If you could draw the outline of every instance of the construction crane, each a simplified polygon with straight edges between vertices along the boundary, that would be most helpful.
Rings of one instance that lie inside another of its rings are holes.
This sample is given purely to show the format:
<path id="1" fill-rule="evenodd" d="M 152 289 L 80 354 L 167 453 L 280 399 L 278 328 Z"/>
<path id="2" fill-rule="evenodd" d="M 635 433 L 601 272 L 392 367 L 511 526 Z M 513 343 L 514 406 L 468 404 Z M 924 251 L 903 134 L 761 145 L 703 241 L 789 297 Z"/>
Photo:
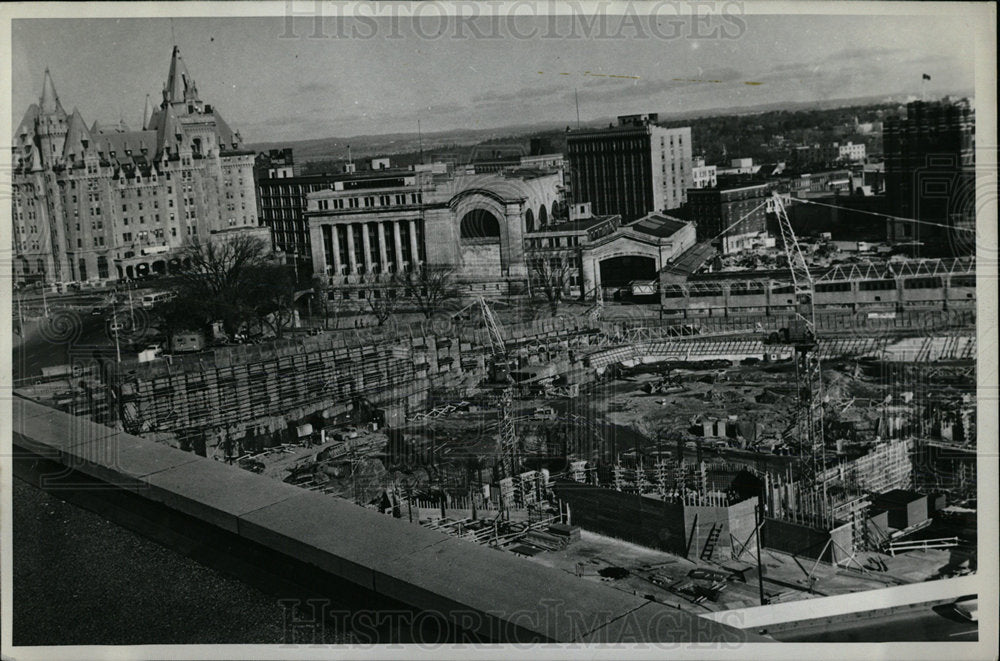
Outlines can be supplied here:
<path id="1" fill-rule="evenodd" d="M 823 394 L 821 364 L 816 348 L 815 284 L 788 216 L 781 196 L 776 192 L 773 197 L 774 209 L 791 278 L 794 297 L 794 318 L 788 328 L 782 331 L 782 338 L 795 348 L 796 381 L 798 396 L 798 423 L 800 430 L 800 447 L 806 450 L 803 463 L 803 478 L 822 490 L 825 499 L 825 444 L 823 426 Z"/>
<path id="2" fill-rule="evenodd" d="M 501 325 L 484 297 L 480 299 L 480 307 L 487 333 L 491 353 L 490 374 L 492 382 L 503 384 L 499 402 L 500 415 L 497 454 L 499 461 L 501 477 L 513 477 L 518 466 L 517 455 L 517 440 L 512 408 L 514 383 L 510 368 L 510 359 L 507 352 Z"/>

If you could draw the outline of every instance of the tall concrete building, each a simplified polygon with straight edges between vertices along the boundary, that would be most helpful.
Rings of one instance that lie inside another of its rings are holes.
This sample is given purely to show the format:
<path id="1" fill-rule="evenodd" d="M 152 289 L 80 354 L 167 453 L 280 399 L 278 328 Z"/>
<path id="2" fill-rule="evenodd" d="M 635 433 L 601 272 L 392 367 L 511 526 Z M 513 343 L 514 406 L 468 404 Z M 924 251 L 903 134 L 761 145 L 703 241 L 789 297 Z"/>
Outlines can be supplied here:
<path id="1" fill-rule="evenodd" d="M 710 241 L 718 245 L 723 255 L 749 248 L 767 231 L 768 203 L 771 187 L 767 184 L 741 186 L 720 186 L 712 188 L 695 189 L 689 190 L 689 219 L 695 224 L 698 241 Z"/>
<path id="2" fill-rule="evenodd" d="M 884 121 L 883 144 L 885 164 L 885 185 L 890 214 L 904 218 L 930 222 L 948 226 L 944 228 L 924 224 L 900 221 L 890 223 L 889 239 L 898 242 L 915 244 L 923 257 L 944 254 L 973 254 L 975 249 L 974 232 L 948 229 L 952 227 L 975 228 L 975 112 L 968 100 L 953 101 L 947 98 L 936 102 L 913 101 L 907 105 L 905 117 L 895 117 Z"/>
<path id="3" fill-rule="evenodd" d="M 180 265 L 185 247 L 216 235 L 242 232 L 259 233 L 253 183 L 253 152 L 242 149 L 242 140 L 213 106 L 203 102 L 178 48 L 174 46 L 160 104 L 154 107 L 147 95 L 141 127 L 133 131 L 123 120 L 113 125 L 86 124 L 79 110 L 65 111 L 49 71 L 45 71 L 40 101 L 30 106 L 13 135 L 13 274 L 16 282 L 32 281 L 53 282 L 113 280 L 166 272 Z"/>
<path id="4" fill-rule="evenodd" d="M 624 224 L 653 212 L 678 208 L 686 202 L 687 189 L 693 187 L 691 128 L 687 127 L 670 129 L 657 126 L 657 114 L 619 116 L 617 125 L 602 129 L 570 130 L 567 135 L 567 153 L 571 174 L 571 186 L 574 202 L 590 202 L 596 215 L 621 215 Z"/>
<path id="5" fill-rule="evenodd" d="M 301 277 L 307 277 L 313 273 L 312 250 L 308 221 L 305 215 L 307 207 L 307 197 L 310 193 L 333 188 L 336 182 L 350 179 L 359 175 L 340 172 L 303 175 L 294 160 L 293 149 L 287 148 L 257 155 L 254 173 L 258 211 L 261 224 L 268 228 L 273 248 L 285 254 L 287 262 L 295 265 L 297 274 Z"/>

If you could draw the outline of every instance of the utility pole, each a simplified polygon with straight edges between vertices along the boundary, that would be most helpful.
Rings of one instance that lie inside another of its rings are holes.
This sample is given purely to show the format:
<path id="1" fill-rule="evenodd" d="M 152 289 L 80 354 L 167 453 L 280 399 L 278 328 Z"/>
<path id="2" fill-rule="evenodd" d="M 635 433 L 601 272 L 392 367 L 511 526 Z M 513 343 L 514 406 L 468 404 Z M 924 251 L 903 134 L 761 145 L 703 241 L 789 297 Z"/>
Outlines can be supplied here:
<path id="1" fill-rule="evenodd" d="M 18 309 L 18 316 L 19 320 L 18 331 L 19 335 L 23 337 L 24 335 L 24 324 L 22 307 L 21 302 L 22 297 L 19 292 L 17 297 Z"/>
<path id="2" fill-rule="evenodd" d="M 127 287 L 129 304 L 129 308 L 131 327 L 134 331 L 135 327 L 135 323 L 133 307 L 132 294 L 132 286 L 130 282 L 125 286 Z"/>
<path id="3" fill-rule="evenodd" d="M 113 306 L 113 328 L 115 343 L 117 363 L 121 363 L 121 358 L 119 338 L 119 326 L 117 320 L 117 307 Z"/>
<path id="4" fill-rule="evenodd" d="M 579 107 L 578 90 L 576 87 L 574 90 L 576 109 L 577 129 L 581 128 L 580 127 L 580 116 Z"/>

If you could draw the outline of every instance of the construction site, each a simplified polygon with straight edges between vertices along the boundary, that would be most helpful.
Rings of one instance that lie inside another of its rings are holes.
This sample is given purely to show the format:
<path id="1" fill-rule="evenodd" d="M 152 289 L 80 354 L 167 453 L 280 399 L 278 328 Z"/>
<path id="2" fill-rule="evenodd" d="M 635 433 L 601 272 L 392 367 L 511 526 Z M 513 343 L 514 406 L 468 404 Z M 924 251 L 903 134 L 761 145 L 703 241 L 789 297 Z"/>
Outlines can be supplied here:
<path id="1" fill-rule="evenodd" d="M 22 387 L 21 394 L 109 425 L 392 516 L 509 552 L 681 608 L 705 611 L 837 594 L 976 571 L 976 343 L 974 326 L 849 332 L 817 320 L 810 269 L 782 212 L 779 219 L 794 310 L 762 320 L 730 320 L 727 328 L 642 320 L 617 321 L 602 312 L 504 324 L 486 297 L 444 329 L 328 333 L 256 346 L 241 346 L 144 363 L 110 363 L 82 354 L 71 374 Z"/>

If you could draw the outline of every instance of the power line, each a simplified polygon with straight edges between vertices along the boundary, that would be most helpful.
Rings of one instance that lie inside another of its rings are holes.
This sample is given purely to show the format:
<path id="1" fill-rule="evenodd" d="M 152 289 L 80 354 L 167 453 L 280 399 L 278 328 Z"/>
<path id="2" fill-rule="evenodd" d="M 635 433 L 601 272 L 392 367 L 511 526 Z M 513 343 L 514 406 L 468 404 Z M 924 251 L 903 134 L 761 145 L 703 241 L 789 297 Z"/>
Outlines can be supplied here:
<path id="1" fill-rule="evenodd" d="M 735 227 L 744 220 L 762 207 L 766 206 L 769 200 L 766 200 L 755 207 L 742 216 L 733 223 L 708 240 L 710 242 L 719 238 L 725 234 L 731 229 Z"/>
<path id="2" fill-rule="evenodd" d="M 797 198 L 788 198 L 793 202 L 798 202 L 826 207 L 874 216 L 885 219 L 890 219 L 898 221 L 921 224 L 948 229 L 975 232 L 975 228 L 970 228 L 931 222 L 909 218 L 894 216 L 889 214 L 873 212 L 859 209 L 853 209 L 836 205 L 818 202 L 812 200 Z"/>

